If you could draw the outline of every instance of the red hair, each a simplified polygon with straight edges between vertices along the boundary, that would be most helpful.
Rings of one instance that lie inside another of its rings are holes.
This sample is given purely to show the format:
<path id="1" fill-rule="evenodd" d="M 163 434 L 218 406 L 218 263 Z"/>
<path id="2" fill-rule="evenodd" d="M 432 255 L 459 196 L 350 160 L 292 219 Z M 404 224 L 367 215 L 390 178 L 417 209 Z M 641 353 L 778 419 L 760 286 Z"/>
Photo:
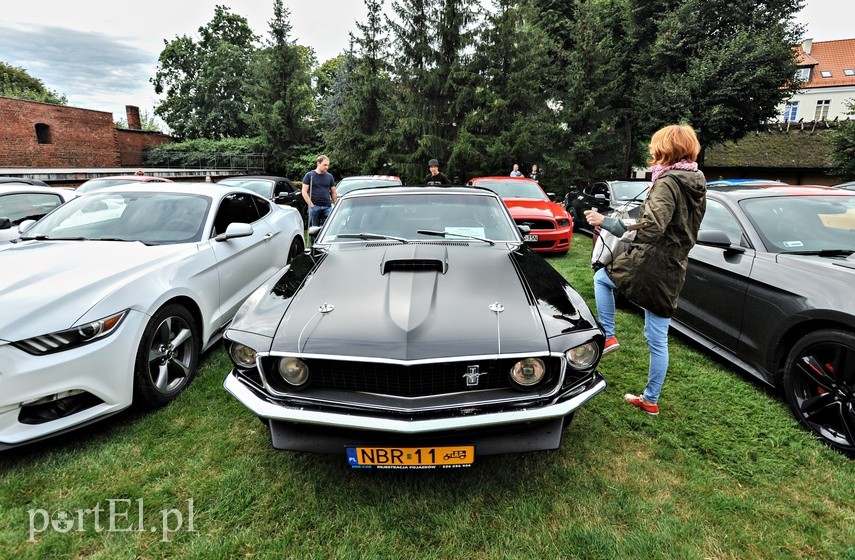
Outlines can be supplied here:
<path id="1" fill-rule="evenodd" d="M 695 162 L 700 151 L 701 147 L 696 134 L 692 127 L 686 124 L 665 126 L 653 134 L 649 145 L 649 149 L 652 157 L 650 164 L 670 165 L 683 160 Z"/>

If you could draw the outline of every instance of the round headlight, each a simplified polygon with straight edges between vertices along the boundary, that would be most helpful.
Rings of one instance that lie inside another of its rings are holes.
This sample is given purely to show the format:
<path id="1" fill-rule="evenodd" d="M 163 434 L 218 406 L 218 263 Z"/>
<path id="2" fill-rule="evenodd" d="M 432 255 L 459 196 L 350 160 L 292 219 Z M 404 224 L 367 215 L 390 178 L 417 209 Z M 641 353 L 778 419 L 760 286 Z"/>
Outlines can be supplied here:
<path id="1" fill-rule="evenodd" d="M 589 342 L 570 349 L 565 352 L 565 356 L 570 366 L 576 369 L 586 369 L 593 366 L 599 356 L 598 348 L 594 342 Z"/>
<path id="2" fill-rule="evenodd" d="M 237 343 L 232 343 L 229 348 L 229 354 L 234 363 L 239 367 L 244 368 L 254 368 L 256 365 L 256 351 L 250 347 Z"/>
<path id="3" fill-rule="evenodd" d="M 309 373 L 308 366 L 301 360 L 297 358 L 284 358 L 279 361 L 278 370 L 281 377 L 286 383 L 295 387 L 300 387 L 306 384 L 309 379 Z"/>
<path id="4" fill-rule="evenodd" d="M 527 358 L 514 364 L 510 372 L 510 379 L 515 383 L 524 387 L 530 387 L 540 382 L 543 378 L 546 371 L 544 362 L 536 358 Z"/>

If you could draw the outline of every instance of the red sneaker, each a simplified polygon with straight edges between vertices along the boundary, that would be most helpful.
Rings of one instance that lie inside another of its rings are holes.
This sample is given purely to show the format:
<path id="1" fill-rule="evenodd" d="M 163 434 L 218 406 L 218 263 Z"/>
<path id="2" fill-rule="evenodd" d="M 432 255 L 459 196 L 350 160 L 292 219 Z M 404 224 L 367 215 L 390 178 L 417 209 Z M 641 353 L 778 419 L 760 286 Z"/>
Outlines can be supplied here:
<path id="1" fill-rule="evenodd" d="M 625 394 L 624 397 L 628 403 L 639 408 L 648 414 L 653 415 L 659 415 L 659 409 L 658 404 L 649 402 L 643 399 L 643 397 L 630 394 Z"/>
<path id="2" fill-rule="evenodd" d="M 620 345 L 616 337 L 613 336 L 606 339 L 603 351 L 603 356 L 620 348 Z"/>

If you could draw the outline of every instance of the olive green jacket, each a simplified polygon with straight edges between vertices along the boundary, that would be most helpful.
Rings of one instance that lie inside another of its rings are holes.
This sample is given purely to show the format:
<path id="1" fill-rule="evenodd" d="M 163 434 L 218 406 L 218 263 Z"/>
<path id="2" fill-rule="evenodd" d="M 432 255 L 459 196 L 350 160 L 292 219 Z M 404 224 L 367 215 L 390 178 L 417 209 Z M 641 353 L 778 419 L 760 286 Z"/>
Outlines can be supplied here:
<path id="1" fill-rule="evenodd" d="M 689 252 L 696 242 L 698 230 L 706 208 L 706 182 L 702 172 L 671 170 L 666 172 L 652 185 L 648 197 L 640 209 L 639 222 L 650 222 L 647 227 L 638 230 L 629 249 L 615 259 L 608 271 L 610 277 L 621 293 L 634 303 L 662 317 L 672 317 L 676 309 L 677 301 L 685 279 Z"/>

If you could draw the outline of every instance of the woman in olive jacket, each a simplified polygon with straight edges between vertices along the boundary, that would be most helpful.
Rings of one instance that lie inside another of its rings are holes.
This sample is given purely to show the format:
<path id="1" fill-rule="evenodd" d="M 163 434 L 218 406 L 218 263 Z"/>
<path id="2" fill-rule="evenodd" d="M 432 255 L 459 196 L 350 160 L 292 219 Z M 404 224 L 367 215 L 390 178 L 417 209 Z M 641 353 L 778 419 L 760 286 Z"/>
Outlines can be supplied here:
<path id="1" fill-rule="evenodd" d="M 600 227 L 620 237 L 629 229 L 637 231 L 628 251 L 615 258 L 611 266 L 598 270 L 594 276 L 594 289 L 598 316 L 606 335 L 605 354 L 620 348 L 615 333 L 615 312 L 614 293 L 616 289 L 644 310 L 645 320 L 644 332 L 650 352 L 649 373 L 646 387 L 640 395 L 626 394 L 625 400 L 649 414 L 656 415 L 659 411 L 658 401 L 668 366 L 668 330 L 685 278 L 689 252 L 696 242 L 698 230 L 706 208 L 706 182 L 696 163 L 701 146 L 693 129 L 687 125 L 669 125 L 656 132 L 650 142 L 651 163 L 653 167 L 652 184 L 648 197 L 641 207 L 638 223 L 629 225 L 593 211 L 585 211 L 587 222 L 594 227 Z"/>

